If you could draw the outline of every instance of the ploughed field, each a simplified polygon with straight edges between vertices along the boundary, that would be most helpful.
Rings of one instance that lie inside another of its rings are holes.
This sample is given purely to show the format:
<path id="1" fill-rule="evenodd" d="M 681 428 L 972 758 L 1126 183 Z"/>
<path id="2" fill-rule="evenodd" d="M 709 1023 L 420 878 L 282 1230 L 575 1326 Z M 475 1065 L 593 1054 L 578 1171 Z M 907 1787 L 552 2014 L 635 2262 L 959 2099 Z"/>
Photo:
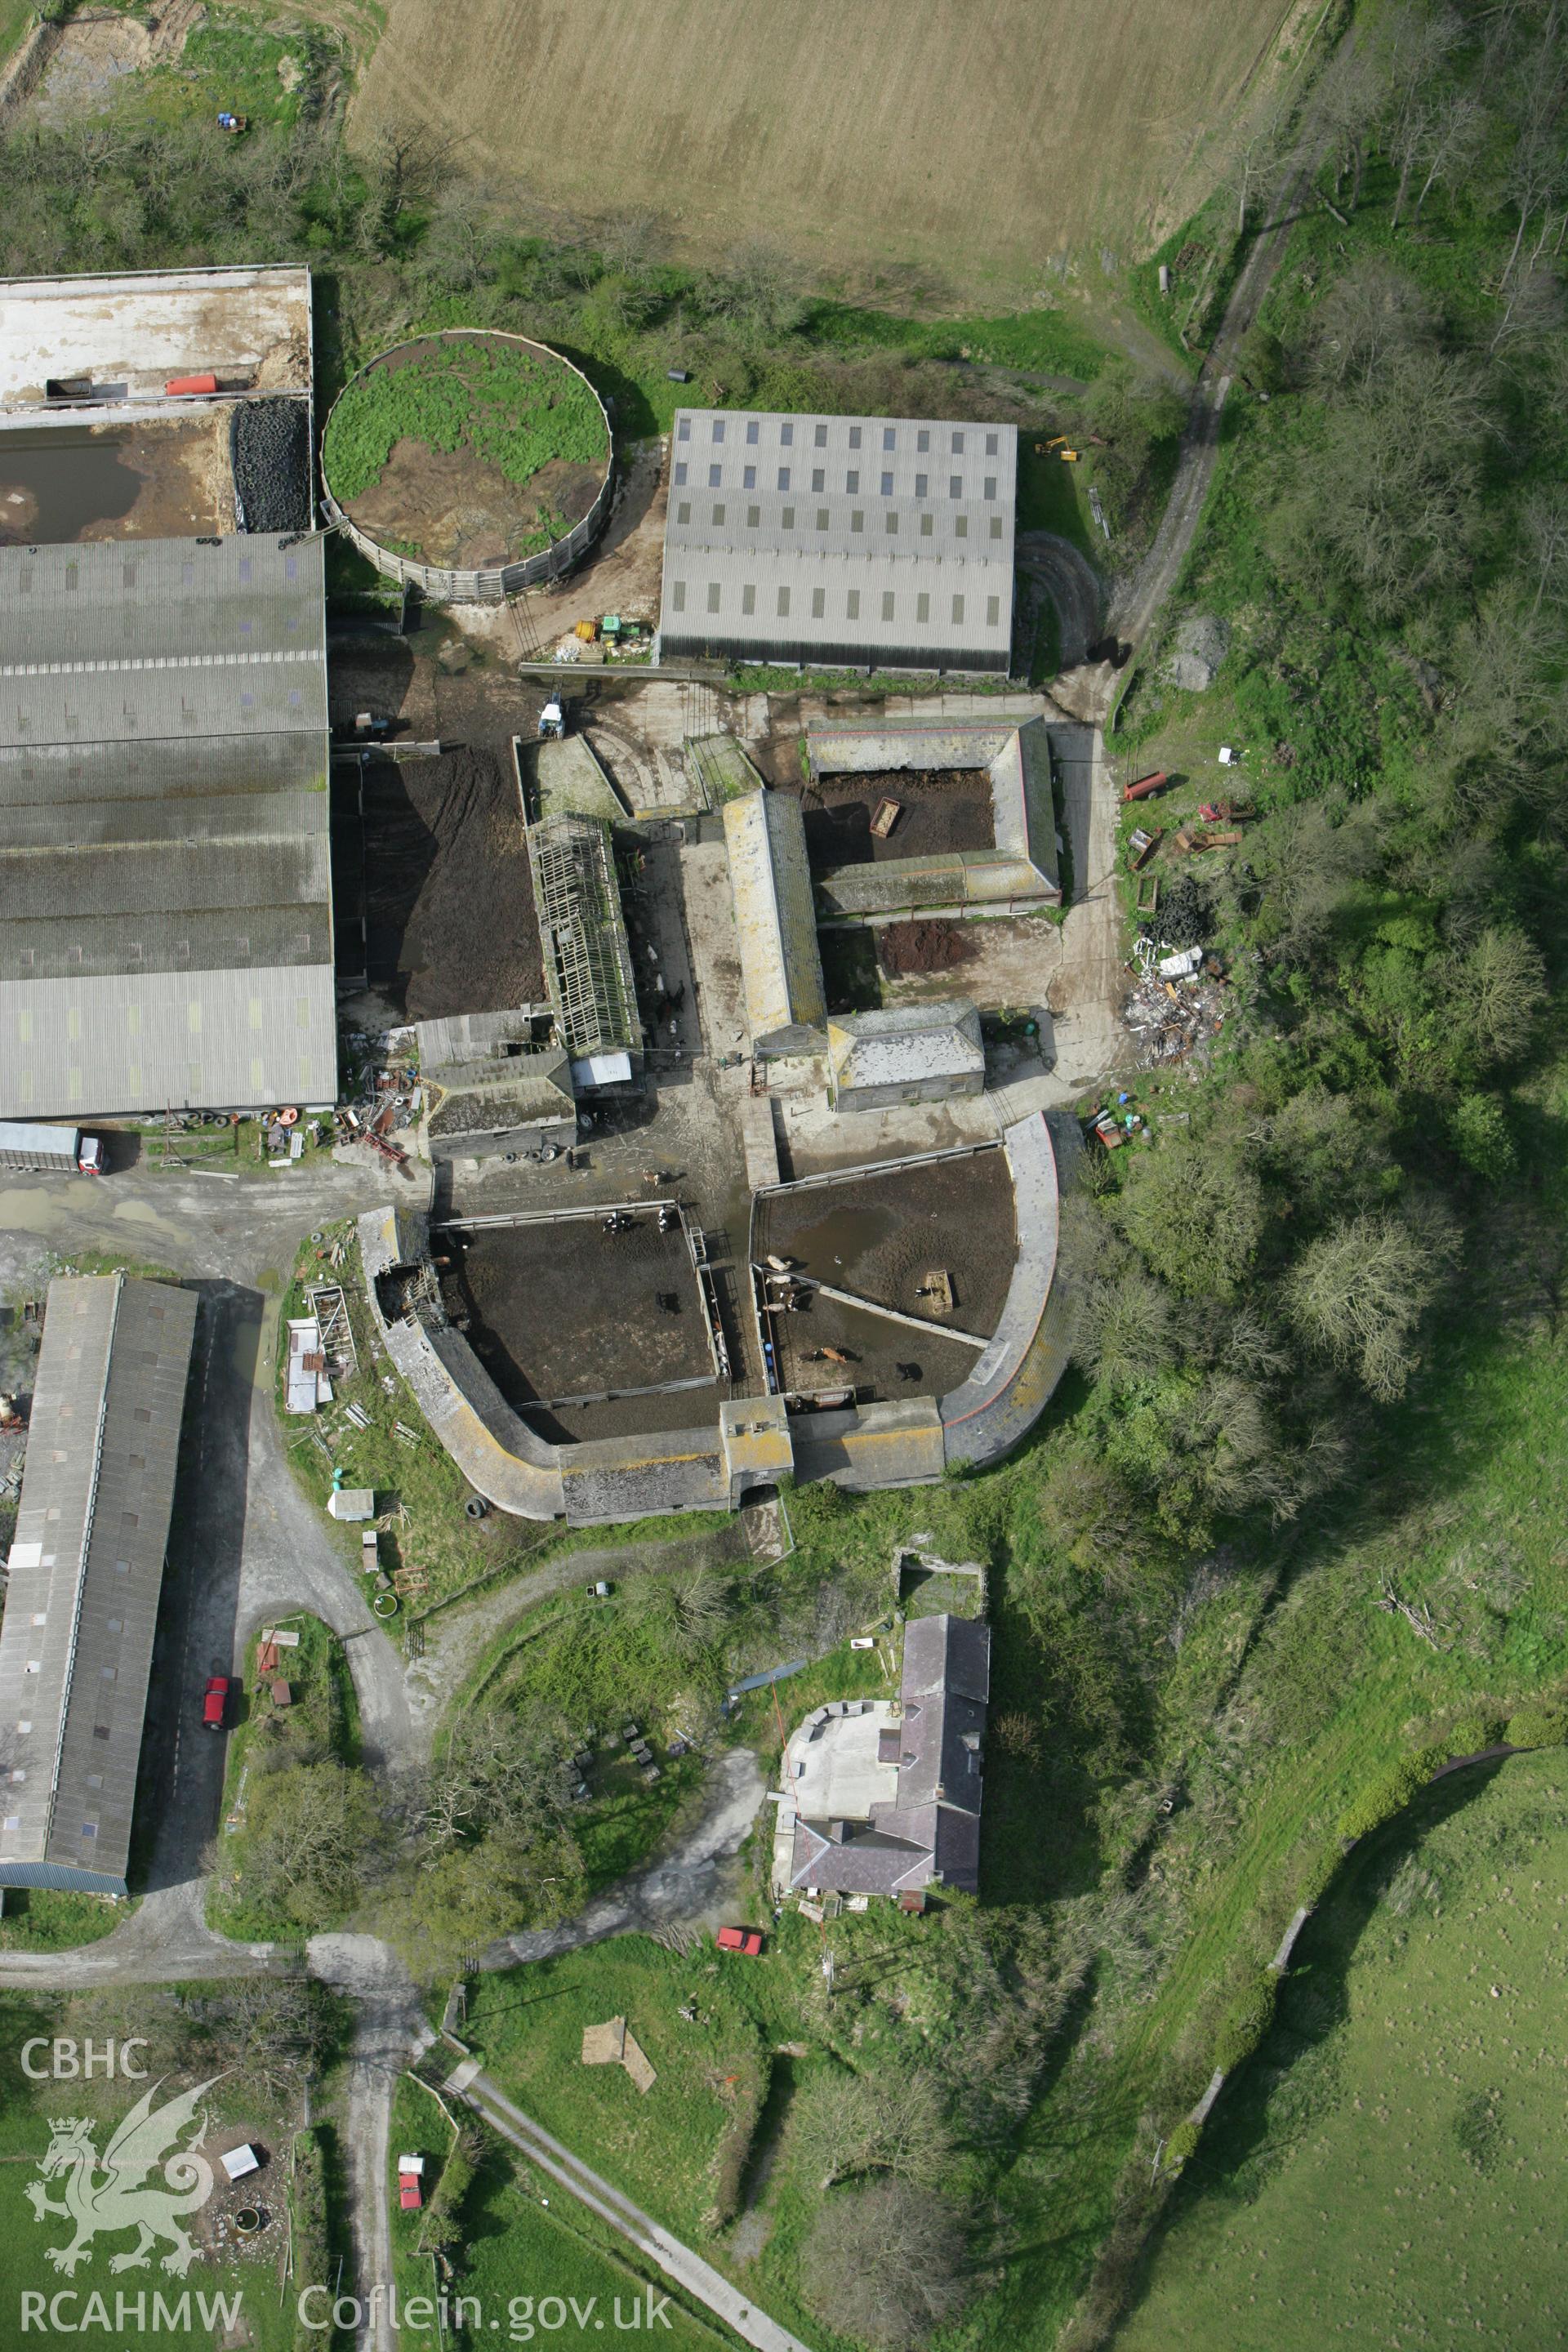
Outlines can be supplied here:
<path id="1" fill-rule="evenodd" d="M 527 187 L 533 200 L 598 220 L 652 211 L 695 249 L 726 257 L 752 239 L 857 272 L 890 259 L 943 272 L 942 285 L 1040 287 L 1042 257 L 1101 237 L 1126 251 L 1149 248 L 1191 211 L 1223 163 L 1223 125 L 1286 23 L 1316 21 L 1273 0 L 1114 0 L 1092 12 L 1056 0 L 997 0 L 987 8 L 941 0 L 915 12 L 893 0 L 803 0 L 788 9 L 763 0 L 671 0 L 638 9 L 605 0 L 471 0 L 460 12 L 429 0 L 388 0 L 385 26 L 350 115 L 350 139 L 363 145 L 384 125 L 420 121 L 462 141 L 463 169 Z"/>

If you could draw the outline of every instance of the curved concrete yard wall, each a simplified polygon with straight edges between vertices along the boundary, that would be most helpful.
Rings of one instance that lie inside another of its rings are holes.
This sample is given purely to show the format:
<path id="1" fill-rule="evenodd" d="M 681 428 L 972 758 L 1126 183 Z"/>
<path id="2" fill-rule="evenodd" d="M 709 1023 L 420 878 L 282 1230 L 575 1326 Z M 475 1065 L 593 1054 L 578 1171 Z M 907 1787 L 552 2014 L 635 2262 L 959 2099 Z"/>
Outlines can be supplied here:
<path id="1" fill-rule="evenodd" d="M 561 1446 L 544 1441 L 513 1412 L 463 1335 L 449 1328 L 428 1331 L 415 1319 L 383 1315 L 375 1278 L 396 1265 L 416 1264 L 429 1255 L 426 1223 L 386 1207 L 361 1215 L 358 1230 L 369 1307 L 395 1366 L 406 1380 L 429 1426 L 473 1487 L 501 1511 L 533 1519 L 566 1518 L 573 1525 L 609 1524 L 677 1511 L 729 1508 L 731 1496 L 716 1411 L 710 1440 L 690 1430 Z"/>
<path id="2" fill-rule="evenodd" d="M 538 1438 L 508 1406 L 465 1339 L 452 1330 L 433 1335 L 410 1318 L 388 1318 L 383 1314 L 375 1279 L 396 1265 L 411 1263 L 428 1255 L 424 1223 L 386 1208 L 363 1213 L 357 1223 L 367 1302 L 394 1364 L 406 1380 L 429 1426 L 475 1490 L 499 1508 L 529 1518 L 550 1519 L 565 1516 L 565 1499 L 555 1449 Z"/>
<path id="3" fill-rule="evenodd" d="M 1069 1318 L 1055 1279 L 1058 1241 L 1059 1195 L 1057 1157 L 1044 1113 L 1037 1113 L 1005 1130 L 1004 1140 L 1013 1177 L 1018 1255 L 997 1330 L 964 1383 L 940 1400 L 946 1467 L 963 1463 L 980 1468 L 999 1460 L 1020 1442 L 1045 1407 L 1068 1366 L 1070 1337 Z"/>

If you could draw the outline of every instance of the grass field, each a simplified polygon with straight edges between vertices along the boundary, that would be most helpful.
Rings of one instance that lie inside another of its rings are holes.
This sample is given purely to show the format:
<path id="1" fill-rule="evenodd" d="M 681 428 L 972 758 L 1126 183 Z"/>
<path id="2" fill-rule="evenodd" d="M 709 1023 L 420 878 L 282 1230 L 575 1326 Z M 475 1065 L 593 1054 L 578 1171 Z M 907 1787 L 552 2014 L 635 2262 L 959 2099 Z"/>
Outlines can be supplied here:
<path id="1" fill-rule="evenodd" d="M 351 114 L 351 138 L 370 139 L 380 123 L 417 118 L 463 141 L 466 167 L 495 170 L 543 201 L 595 218 L 645 210 L 668 221 L 692 251 L 727 251 L 758 237 L 793 251 L 836 278 L 867 279 L 890 262 L 952 278 L 973 297 L 990 287 L 1037 285 L 1053 255 L 1100 237 L 1127 251 L 1157 242 L 1195 202 L 1194 152 L 1204 131 L 1224 121 L 1287 26 L 1303 39 L 1321 11 L 1277 0 L 1210 0 L 1186 9 L 1122 1 L 1089 16 L 1057 0 L 1003 0 L 986 12 L 947 0 L 916 12 L 879 0 L 851 9 L 821 0 L 782 10 L 763 0 L 671 0 L 633 10 L 606 0 L 477 0 L 458 17 L 423 0 L 389 0 L 386 25 Z"/>
<path id="2" fill-rule="evenodd" d="M 1142 2298 L 1115 2339 L 1121 2352 L 1153 2352 L 1178 2341 L 1211 2352 L 1305 2352 L 1329 2334 L 1381 2345 L 1428 2343 L 1441 2335 L 1508 2344 L 1514 2352 L 1561 2342 L 1568 2307 L 1560 2258 L 1562 2083 L 1568 2041 L 1563 2001 L 1568 1853 L 1560 1833 L 1568 1759 L 1553 1749 L 1510 1759 L 1488 1778 L 1454 1775 L 1359 1853 L 1299 1944 L 1274 2032 L 1225 2097 L 1181 2189 Z"/>
<path id="3" fill-rule="evenodd" d="M 684 2307 L 666 2279 L 637 2268 L 627 2249 L 590 2214 L 504 2147 L 497 2146 L 480 2165 L 464 2208 L 465 2243 L 457 2293 L 478 2300 L 481 2325 L 449 2333 L 446 2341 L 474 2348 L 497 2341 L 490 2324 L 499 2315 L 501 2342 L 528 2341 L 522 2330 L 536 2326 L 535 2340 L 566 2346 L 616 2339 L 638 2305 L 646 2324 L 650 2284 L 655 2305 L 668 2297 L 662 2317 L 654 2323 L 653 2339 L 675 2352 L 713 2352 L 734 2342 L 728 2331 Z M 560 2328 L 551 2307 L 541 2324 L 532 2315 L 553 2296 L 567 2305 Z M 424 2352 L 418 2335 L 405 2328 L 402 2340 L 414 2352 Z"/>
<path id="4" fill-rule="evenodd" d="M 146 2267 L 114 2272 L 113 2260 L 134 2248 L 131 2227 L 103 2231 L 78 2267 L 68 2274 L 52 2266 L 47 2252 L 70 2242 L 72 2223 L 55 2212 L 37 2218 L 26 2194 L 29 2183 L 42 2185 L 53 2202 L 62 2202 L 62 2179 L 44 2180 L 37 2167 L 51 2142 L 51 2117 L 70 2114 L 91 2117 L 96 2151 L 101 2160 L 118 2125 L 150 2084 L 129 2082 L 28 2082 L 18 2062 L 28 2037 L 99 2033 L 90 1997 L 77 1996 L 68 2018 L 52 1999 L 0 1994 L 0 2340 L 16 2344 L 26 2334 L 53 2333 L 41 2311 L 56 2294 L 74 2295 L 57 2313 L 57 2326 L 110 2346 L 153 2340 L 174 2352 L 209 2352 L 221 2341 L 244 2342 L 256 2352 L 291 2352 L 295 2315 L 273 2257 L 281 2251 L 282 2233 L 276 2224 L 263 2235 L 255 2256 L 240 2263 L 200 2255 L 182 2280 L 159 2268 L 167 2243 L 158 2243 Z M 213 2126 L 237 2125 L 271 2148 L 286 2143 L 281 2119 L 253 2105 L 236 2106 L 220 2081 L 205 2099 Z M 281 2177 L 274 2172 L 268 2184 L 275 2210 L 281 2207 Z M 163 2198 L 162 2169 L 149 2176 L 149 2187 Z M 203 2232 L 199 2213 L 187 2225 L 198 2245 Z M 162 2324 L 152 2299 L 163 2294 L 168 2323 Z M 119 2295 L 132 2315 L 115 2326 Z M 142 2318 L 134 2316 L 137 2295 L 146 2298 Z M 23 2304 L 24 2295 L 43 2296 L 44 2305 Z M 228 2300 L 226 2316 L 219 2316 L 216 2298 Z M 102 2297 L 102 2318 L 89 2299 Z M 182 2147 L 192 2137 L 188 2126 L 179 2135 Z M 248 2333 L 228 2335 L 234 2322 Z M 113 2030 L 125 2030 L 117 2010 Z M 232 2132 L 218 2144 L 234 2146 Z"/>

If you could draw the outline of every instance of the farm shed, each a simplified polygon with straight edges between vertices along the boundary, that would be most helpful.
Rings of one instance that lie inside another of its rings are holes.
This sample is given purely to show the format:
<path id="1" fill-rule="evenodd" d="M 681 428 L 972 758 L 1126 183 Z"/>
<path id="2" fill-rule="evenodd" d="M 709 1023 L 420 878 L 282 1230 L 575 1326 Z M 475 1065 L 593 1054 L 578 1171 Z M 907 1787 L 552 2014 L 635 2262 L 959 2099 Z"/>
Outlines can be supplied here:
<path id="1" fill-rule="evenodd" d="M 828 1089 L 831 1107 L 840 1113 L 879 1109 L 983 1092 L 986 1063 L 977 1008 L 958 999 L 840 1016 L 828 1022 Z"/>
<path id="2" fill-rule="evenodd" d="M 763 790 L 725 803 L 723 820 L 741 958 L 747 1021 L 755 1054 L 765 1055 L 815 1051 L 820 1046 L 826 1001 L 803 820 L 798 802 L 788 794 Z"/>
<path id="3" fill-rule="evenodd" d="M 702 411 L 676 412 L 664 552 L 660 637 L 663 658 L 705 658 L 844 667 L 1005 674 L 1010 667 L 1016 463 L 1016 426 L 937 421 Z"/>
<path id="4" fill-rule="evenodd" d="M 904 819 L 886 845 L 890 856 L 818 865 L 815 879 L 828 919 L 877 920 L 924 915 L 1019 912 L 1060 900 L 1053 780 L 1053 730 L 1038 718 L 993 722 L 885 719 L 872 726 L 853 722 L 817 722 L 807 730 L 808 798 L 860 780 L 869 801 L 884 791 L 897 797 L 900 777 L 950 779 L 973 771 L 988 801 L 990 845 L 907 856 L 899 854 Z"/>
<path id="5" fill-rule="evenodd" d="M 327 697 L 321 541 L 263 537 L 0 548 L 0 810 L 5 814 L 0 855 L 0 1117 L 85 1116 L 332 1102 L 337 1093 L 336 1017 L 329 859 Z"/>
<path id="6" fill-rule="evenodd" d="M 120 1275 L 56 1278 L 49 1289 L 0 1642 L 0 1721 L 5 1724 L 11 1764 L 0 1814 L 0 1885 L 123 1895 L 150 1671 L 197 1303 L 193 1291 Z"/>
<path id="7" fill-rule="evenodd" d="M 514 1012 L 461 1015 L 416 1025 L 421 1076 L 438 1097 L 429 1114 L 426 1133 L 433 1161 L 536 1150 L 545 1144 L 563 1149 L 576 1139 L 576 1113 L 569 1055 L 561 1045 L 538 1036 L 542 1024 L 531 1007 Z"/>
<path id="8" fill-rule="evenodd" d="M 545 981 L 559 1034 L 574 1061 L 624 1055 L 641 1062 L 642 1036 L 628 943 L 616 873 L 612 834 L 608 824 L 590 816 L 569 814 L 548 819 L 529 828 L 528 845 L 534 898 L 544 955 Z"/>

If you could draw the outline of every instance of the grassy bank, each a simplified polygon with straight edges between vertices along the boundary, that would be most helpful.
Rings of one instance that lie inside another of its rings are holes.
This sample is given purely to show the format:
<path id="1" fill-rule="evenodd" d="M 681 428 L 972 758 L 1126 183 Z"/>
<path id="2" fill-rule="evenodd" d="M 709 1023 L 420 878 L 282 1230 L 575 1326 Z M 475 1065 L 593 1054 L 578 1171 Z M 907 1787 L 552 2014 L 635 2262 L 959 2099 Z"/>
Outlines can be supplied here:
<path id="1" fill-rule="evenodd" d="M 1118 2345 L 1140 2352 L 1184 2335 L 1218 2352 L 1295 2352 L 1353 2314 L 1357 2331 L 1386 2342 L 1422 2335 L 1438 2312 L 1470 2332 L 1521 2345 L 1549 2341 L 1562 2326 L 1550 2153 L 1561 2145 L 1560 1916 L 1568 1898 L 1568 1859 L 1557 1829 L 1567 1772 L 1561 1750 L 1515 1758 L 1486 1775 L 1446 1780 L 1357 1853 L 1300 1942 L 1273 2032 L 1222 2102 L 1179 2189 Z"/>

